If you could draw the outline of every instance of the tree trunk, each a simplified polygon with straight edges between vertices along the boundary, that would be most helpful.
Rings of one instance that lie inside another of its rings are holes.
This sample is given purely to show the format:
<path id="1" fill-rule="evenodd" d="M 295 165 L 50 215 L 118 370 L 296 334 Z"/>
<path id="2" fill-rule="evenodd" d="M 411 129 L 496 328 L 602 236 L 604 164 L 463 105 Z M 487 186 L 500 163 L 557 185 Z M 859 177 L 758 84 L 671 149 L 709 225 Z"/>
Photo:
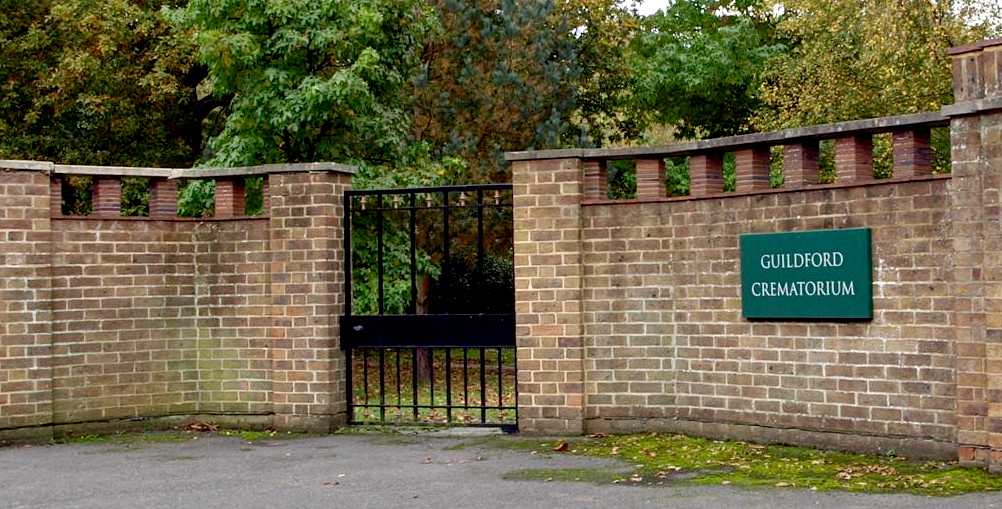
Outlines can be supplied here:
<path id="1" fill-rule="evenodd" d="M 415 308 L 417 316 L 427 314 L 430 303 L 429 295 L 430 293 L 430 278 L 426 275 L 422 275 L 417 283 L 417 300 Z M 417 348 L 417 366 L 413 369 L 419 383 L 430 379 L 431 375 L 430 364 L 432 357 L 428 348 Z"/>

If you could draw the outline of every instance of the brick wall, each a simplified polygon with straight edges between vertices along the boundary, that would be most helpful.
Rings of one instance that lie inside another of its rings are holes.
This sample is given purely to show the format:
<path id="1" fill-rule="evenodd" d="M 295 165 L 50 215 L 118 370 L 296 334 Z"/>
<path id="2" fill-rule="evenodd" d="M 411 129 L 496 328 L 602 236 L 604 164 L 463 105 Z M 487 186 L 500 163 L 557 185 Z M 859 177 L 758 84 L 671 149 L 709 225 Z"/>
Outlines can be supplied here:
<path id="1" fill-rule="evenodd" d="M 749 438 L 767 438 L 774 429 L 803 430 L 805 435 L 783 434 L 777 440 L 857 448 L 908 447 L 915 453 L 936 456 L 955 453 L 957 360 L 955 349 L 957 317 L 955 313 L 950 177 L 912 177 L 886 182 L 848 183 L 815 190 L 766 191 L 692 199 L 668 199 L 621 203 L 582 202 L 577 186 L 585 181 L 587 165 L 575 158 L 515 162 L 516 291 L 519 353 L 520 429 L 530 432 L 674 430 Z M 856 227 L 873 229 L 875 319 L 866 323 L 749 322 L 741 318 L 738 238 L 740 234 Z"/>
<path id="2" fill-rule="evenodd" d="M 132 417 L 192 413 L 197 410 L 198 378 L 195 344 L 194 247 L 192 241 L 193 222 L 171 222 L 113 219 L 57 218 L 52 219 L 52 369 L 53 423 L 72 423 Z"/>
<path id="3" fill-rule="evenodd" d="M 862 121 L 653 148 L 574 150 L 511 153 L 516 209 L 515 248 L 521 430 L 532 432 L 674 430 L 708 435 L 870 450 L 894 449 L 918 456 L 960 457 L 960 461 L 1002 471 L 1002 257 L 1002 233 L 998 229 L 1002 188 L 1002 40 L 995 39 L 953 51 L 956 102 L 937 113 Z M 873 234 L 873 319 L 865 322 L 809 321 L 746 321 L 741 315 L 739 236 L 748 233 L 780 232 L 867 227 Z M 605 169 L 610 159 L 634 159 L 646 190 L 631 200 L 610 200 L 605 194 Z M 691 184 L 689 197 L 667 198 L 657 159 L 688 156 Z M 931 175 L 929 129 L 948 125 L 951 131 L 953 176 Z M 894 141 L 893 179 L 873 180 L 872 135 L 887 132 Z M 835 141 L 836 184 L 818 185 L 818 141 Z M 765 187 L 770 147 L 784 147 L 786 182 L 779 190 Z M 722 193 L 721 154 L 736 151 L 738 193 Z"/>
<path id="4" fill-rule="evenodd" d="M 42 425 L 67 425 L 123 419 L 209 414 L 217 416 L 253 416 L 284 429 L 325 430 L 344 420 L 345 392 L 336 325 L 342 302 L 341 194 L 350 186 L 350 175 L 339 171 L 272 173 L 264 218 L 224 217 L 205 221 L 174 217 L 173 181 L 156 179 L 153 188 L 159 204 L 153 217 L 120 217 L 118 202 L 103 194 L 106 204 L 91 217 L 62 216 L 59 212 L 59 176 L 48 176 L 52 164 L 7 162 L 8 170 L 0 172 L 0 345 L 0 436 L 36 434 Z M 114 178 L 102 177 L 106 189 L 115 188 Z M 231 198 L 230 209 L 238 212 L 243 206 Z"/>
<path id="5" fill-rule="evenodd" d="M 947 179 L 870 186 L 634 205 L 592 205 L 583 208 L 584 331 L 587 407 L 585 416 L 590 428 L 616 429 L 618 420 L 669 419 L 917 438 L 951 443 L 954 436 L 954 366 L 950 286 L 950 245 L 942 240 L 949 235 Z M 873 229 L 874 319 L 866 323 L 751 322 L 741 319 L 738 238 L 743 233 L 865 227 Z"/>

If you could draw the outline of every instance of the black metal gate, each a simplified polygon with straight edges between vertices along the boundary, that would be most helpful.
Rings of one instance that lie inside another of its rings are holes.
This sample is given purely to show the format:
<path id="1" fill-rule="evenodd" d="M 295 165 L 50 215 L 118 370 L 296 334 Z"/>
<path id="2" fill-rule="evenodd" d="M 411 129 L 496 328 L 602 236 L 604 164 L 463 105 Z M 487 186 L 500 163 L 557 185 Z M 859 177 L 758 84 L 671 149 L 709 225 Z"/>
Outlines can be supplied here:
<path id="1" fill-rule="evenodd" d="M 346 353 L 349 421 L 353 424 L 427 424 L 517 427 L 516 358 L 514 335 L 514 292 L 511 184 L 484 185 L 349 191 L 345 197 L 346 296 L 345 314 L 341 318 L 341 344 Z"/>

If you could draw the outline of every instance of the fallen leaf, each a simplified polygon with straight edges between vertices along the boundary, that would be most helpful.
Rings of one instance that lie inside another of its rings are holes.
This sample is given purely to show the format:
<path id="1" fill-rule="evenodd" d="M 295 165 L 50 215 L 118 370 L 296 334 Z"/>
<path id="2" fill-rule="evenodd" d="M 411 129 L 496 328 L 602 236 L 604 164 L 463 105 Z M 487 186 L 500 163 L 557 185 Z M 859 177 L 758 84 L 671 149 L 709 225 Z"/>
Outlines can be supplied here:
<path id="1" fill-rule="evenodd" d="M 774 485 L 776 487 L 788 487 L 792 486 L 792 484 L 787 482 L 779 482 Z"/>
<path id="2" fill-rule="evenodd" d="M 554 448 L 553 446 L 553 451 L 558 452 L 565 452 L 569 450 L 569 444 L 565 441 L 560 441 Z"/>
<path id="3" fill-rule="evenodd" d="M 212 424 L 199 421 L 193 421 L 184 426 L 184 430 L 188 432 L 214 432 L 218 430 L 218 426 Z"/>

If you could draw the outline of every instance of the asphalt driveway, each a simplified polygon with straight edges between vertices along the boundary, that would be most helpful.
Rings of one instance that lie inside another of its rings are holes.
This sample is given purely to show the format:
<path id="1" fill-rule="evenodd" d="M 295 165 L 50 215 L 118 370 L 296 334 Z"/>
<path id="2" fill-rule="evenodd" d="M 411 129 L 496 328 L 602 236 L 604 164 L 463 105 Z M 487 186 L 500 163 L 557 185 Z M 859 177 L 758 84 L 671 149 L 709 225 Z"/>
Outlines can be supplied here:
<path id="1" fill-rule="evenodd" d="M 776 509 L 813 507 L 843 509 L 860 507 L 899 508 L 1002 508 L 1002 494 L 980 494 L 949 498 L 932 498 L 907 495 L 865 495 L 789 489 L 750 490 L 725 486 L 705 487 L 677 484 L 660 487 L 639 487 L 539 480 L 519 481 L 503 479 L 509 472 L 529 468 L 586 468 L 611 465 L 603 461 L 566 455 L 547 456 L 483 446 L 453 447 L 468 442 L 470 438 L 429 435 L 340 435 L 249 443 L 239 439 L 207 435 L 195 440 L 177 443 L 107 444 L 82 444 L 0 448 L 0 508 L 138 508 L 171 507 L 224 508 L 415 508 L 500 507 L 578 508 L 635 507 Z"/>

